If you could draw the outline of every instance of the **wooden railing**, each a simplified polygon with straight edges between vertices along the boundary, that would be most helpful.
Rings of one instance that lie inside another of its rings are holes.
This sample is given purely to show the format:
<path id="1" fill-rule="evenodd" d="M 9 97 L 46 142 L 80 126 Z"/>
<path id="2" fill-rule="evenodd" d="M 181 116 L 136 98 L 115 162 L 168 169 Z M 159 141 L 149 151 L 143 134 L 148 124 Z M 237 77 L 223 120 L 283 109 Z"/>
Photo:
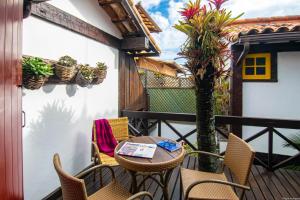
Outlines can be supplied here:
<path id="1" fill-rule="evenodd" d="M 247 143 L 255 140 L 261 136 L 267 134 L 268 136 L 268 140 L 266 145 L 268 145 L 268 150 L 267 154 L 258 152 L 255 158 L 256 163 L 259 164 L 272 171 L 290 164 L 299 162 L 300 158 L 300 148 L 286 136 L 278 130 L 278 128 L 293 129 L 300 129 L 300 120 L 267 119 L 265 118 L 255 118 L 231 116 L 215 116 L 216 132 L 228 139 L 228 133 L 219 127 L 226 125 L 238 125 L 243 126 L 264 127 L 266 128 L 253 135 L 245 140 Z M 171 123 L 172 121 L 181 122 L 195 122 L 196 118 L 195 114 L 164 113 L 131 111 L 126 110 L 122 112 L 123 116 L 127 116 L 130 120 L 129 126 L 132 133 L 138 136 L 143 135 L 148 135 L 149 131 L 150 130 L 157 126 L 158 132 L 158 136 L 162 136 L 161 125 L 163 123 L 173 131 L 178 137 L 177 142 L 183 141 L 196 151 L 197 147 L 186 138 L 196 133 L 196 128 L 186 133 L 182 133 L 175 128 Z M 299 151 L 295 156 L 281 156 L 280 160 L 277 155 L 273 151 L 274 135 L 278 136 Z M 220 153 L 224 155 L 224 152 Z M 275 156 L 277 159 L 274 159 Z"/>

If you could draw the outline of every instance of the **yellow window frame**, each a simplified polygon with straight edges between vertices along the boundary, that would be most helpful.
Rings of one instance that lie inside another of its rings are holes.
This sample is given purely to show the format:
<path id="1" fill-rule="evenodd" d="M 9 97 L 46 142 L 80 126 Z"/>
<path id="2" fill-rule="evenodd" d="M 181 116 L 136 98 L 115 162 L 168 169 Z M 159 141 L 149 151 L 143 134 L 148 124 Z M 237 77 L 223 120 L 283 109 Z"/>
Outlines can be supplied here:
<path id="1" fill-rule="evenodd" d="M 243 65 L 242 70 L 243 80 L 270 80 L 271 78 L 271 53 L 256 53 L 254 54 L 248 54 L 243 61 Z M 263 75 L 257 75 L 256 72 L 256 68 L 260 66 L 258 65 L 257 67 L 256 63 L 256 59 L 258 58 L 264 58 L 266 59 L 265 68 L 265 74 Z M 246 59 L 249 58 L 254 58 L 254 75 L 246 75 L 246 67 L 250 67 L 248 66 L 246 66 Z"/>

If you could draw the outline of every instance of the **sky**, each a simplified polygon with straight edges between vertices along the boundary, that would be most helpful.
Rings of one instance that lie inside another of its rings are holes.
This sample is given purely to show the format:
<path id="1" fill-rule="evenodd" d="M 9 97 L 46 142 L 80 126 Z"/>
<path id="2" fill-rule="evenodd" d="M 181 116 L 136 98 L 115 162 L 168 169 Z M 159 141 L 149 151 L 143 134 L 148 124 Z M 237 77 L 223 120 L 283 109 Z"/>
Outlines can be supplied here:
<path id="1" fill-rule="evenodd" d="M 181 18 L 178 12 L 184 5 L 189 0 L 141 0 L 142 5 L 149 12 L 151 16 L 157 23 L 161 28 L 164 32 L 157 34 L 152 34 L 160 46 L 162 50 L 161 59 L 172 60 L 178 57 L 177 54 L 179 51 L 181 46 L 184 42 L 186 38 L 185 35 L 173 28 L 173 25 Z M 272 16 L 300 15 L 300 0 L 230 0 L 224 4 L 225 8 L 232 10 L 234 17 L 244 12 L 244 14 L 241 18 L 269 17 Z M 203 0 L 203 4 L 208 1 Z M 176 61 L 180 63 L 180 59 Z"/>

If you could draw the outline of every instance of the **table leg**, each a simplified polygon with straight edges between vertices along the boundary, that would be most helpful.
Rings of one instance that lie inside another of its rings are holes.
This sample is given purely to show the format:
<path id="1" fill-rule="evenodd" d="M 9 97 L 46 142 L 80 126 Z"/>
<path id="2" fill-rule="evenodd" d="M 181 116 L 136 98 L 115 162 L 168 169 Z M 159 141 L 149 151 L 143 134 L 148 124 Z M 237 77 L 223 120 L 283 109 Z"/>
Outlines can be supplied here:
<path id="1" fill-rule="evenodd" d="M 137 172 L 129 170 L 129 172 L 131 176 L 132 179 L 131 192 L 132 193 L 134 194 L 138 192 L 138 191 L 142 185 L 140 185 L 143 184 L 145 187 L 145 183 L 146 179 L 151 178 L 156 181 L 162 187 L 164 200 L 170 200 L 168 189 L 168 184 L 171 176 L 174 169 L 170 169 L 164 172 L 159 172 L 152 174 L 147 175 L 146 178 L 143 174 L 143 178 L 142 183 L 140 183 L 140 184 L 138 188 L 137 181 Z M 160 181 L 153 177 L 152 177 L 154 174 L 159 175 L 160 179 Z"/>
<path id="2" fill-rule="evenodd" d="M 131 192 L 134 194 L 138 192 L 137 189 L 137 185 L 136 172 L 129 170 L 129 172 L 131 176 L 132 180 L 131 187 Z"/>

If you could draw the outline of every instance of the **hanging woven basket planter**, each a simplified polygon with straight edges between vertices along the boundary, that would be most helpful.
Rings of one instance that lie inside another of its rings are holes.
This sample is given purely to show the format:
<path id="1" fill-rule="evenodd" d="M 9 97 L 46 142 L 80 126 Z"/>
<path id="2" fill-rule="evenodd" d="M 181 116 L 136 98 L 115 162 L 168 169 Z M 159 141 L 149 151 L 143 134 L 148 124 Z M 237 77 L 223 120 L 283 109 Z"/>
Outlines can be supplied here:
<path id="1" fill-rule="evenodd" d="M 22 62 L 23 82 L 23 84 L 26 89 L 35 90 L 41 88 L 48 79 L 48 77 L 52 76 L 53 74 L 53 69 L 50 64 L 46 62 L 42 59 L 37 57 L 31 57 L 27 56 L 26 58 L 24 55 Z"/>
<path id="2" fill-rule="evenodd" d="M 53 67 L 55 69 L 55 73 L 58 78 L 62 81 L 64 82 L 71 81 L 74 77 L 76 73 L 76 66 L 65 66 L 57 64 L 54 64 Z"/>
<path id="3" fill-rule="evenodd" d="M 76 76 L 76 83 L 80 86 L 82 87 L 86 87 L 91 84 L 92 80 L 91 79 L 87 79 L 83 76 L 81 72 L 78 72 Z"/>
<path id="4" fill-rule="evenodd" d="M 105 69 L 94 68 L 93 71 L 94 69 L 94 78 L 92 82 L 94 84 L 101 84 L 104 80 L 105 79 L 107 74 L 107 70 Z"/>
<path id="5" fill-rule="evenodd" d="M 23 79 L 23 84 L 26 89 L 35 90 L 39 89 L 43 86 L 46 81 L 47 81 L 48 77 L 43 77 L 39 76 L 41 77 L 33 76 L 27 76 L 26 78 L 26 75 Z"/>
<path id="6" fill-rule="evenodd" d="M 78 70 L 75 80 L 78 85 L 82 87 L 86 87 L 92 83 L 94 76 L 93 69 L 88 65 L 80 65 L 78 69 Z"/>
<path id="7" fill-rule="evenodd" d="M 53 66 L 55 69 L 55 73 L 57 77 L 59 77 L 60 80 L 64 82 L 71 81 L 74 77 L 76 73 L 76 69 L 77 61 L 71 57 L 67 55 L 63 56 L 62 56 L 57 63 L 56 62 Z"/>

